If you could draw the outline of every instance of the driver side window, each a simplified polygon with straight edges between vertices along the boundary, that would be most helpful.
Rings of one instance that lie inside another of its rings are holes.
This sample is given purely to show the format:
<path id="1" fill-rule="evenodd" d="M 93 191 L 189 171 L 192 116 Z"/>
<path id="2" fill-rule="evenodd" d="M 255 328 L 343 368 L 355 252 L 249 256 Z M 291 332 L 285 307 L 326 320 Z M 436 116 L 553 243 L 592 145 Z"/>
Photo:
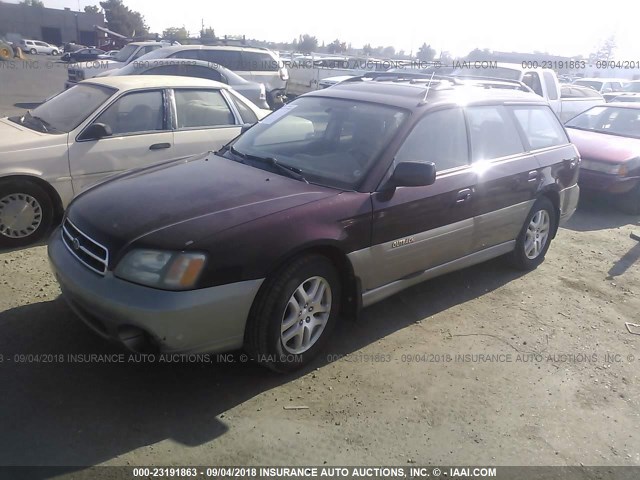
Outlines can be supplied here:
<path id="1" fill-rule="evenodd" d="M 156 91 L 138 92 L 127 94 L 121 97 L 104 111 L 93 123 L 102 123 L 110 126 L 114 136 L 156 131 L 164 130 L 164 119 L 163 98 L 161 90 Z"/>
<path id="2" fill-rule="evenodd" d="M 463 111 L 459 108 L 451 108 L 428 114 L 418 122 L 400 148 L 395 157 L 396 163 L 407 162 L 433 162 L 436 166 L 437 172 L 469 165 L 469 157 L 466 126 Z"/>

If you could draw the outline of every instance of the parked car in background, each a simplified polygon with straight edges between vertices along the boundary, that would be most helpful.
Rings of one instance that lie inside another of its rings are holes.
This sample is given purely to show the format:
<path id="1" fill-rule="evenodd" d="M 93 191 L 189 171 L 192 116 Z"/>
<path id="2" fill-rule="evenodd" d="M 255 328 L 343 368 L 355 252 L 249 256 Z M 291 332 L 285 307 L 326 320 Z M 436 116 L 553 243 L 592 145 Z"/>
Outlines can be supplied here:
<path id="1" fill-rule="evenodd" d="M 582 158 L 579 180 L 580 186 L 585 190 L 610 194 L 620 210 L 633 214 L 640 214 L 640 104 L 611 102 L 603 106 L 593 107 L 565 124 L 572 141 L 578 149 Z"/>
<path id="2" fill-rule="evenodd" d="M 607 93 L 604 94 L 605 100 L 608 102 L 612 101 L 616 98 L 622 95 L 632 94 L 636 94 L 640 93 L 640 80 L 634 80 L 632 81 L 628 81 L 624 87 L 620 90 Z"/>
<path id="3" fill-rule="evenodd" d="M 109 51 L 107 51 L 103 56 L 102 54 L 101 58 L 109 59 L 112 59 L 118 54 L 120 50 L 111 50 Z"/>
<path id="4" fill-rule="evenodd" d="M 25 53 L 29 53 L 33 55 L 40 54 L 55 55 L 59 55 L 59 47 L 52 45 L 42 41 L 35 40 L 21 39 L 19 46 Z"/>
<path id="5" fill-rule="evenodd" d="M 83 48 L 89 48 L 85 45 L 78 44 L 71 42 L 65 43 L 62 52 L 67 53 L 73 52 L 79 50 Z"/>
<path id="6" fill-rule="evenodd" d="M 97 60 L 101 56 L 105 53 L 103 50 L 95 48 L 82 48 L 72 52 L 65 53 L 60 59 L 67 62 L 84 62 Z"/>
<path id="7" fill-rule="evenodd" d="M 559 117 L 563 122 L 594 106 L 605 102 L 604 97 L 593 90 L 587 91 L 573 91 L 575 95 L 567 96 L 571 91 L 567 89 L 567 85 L 560 84 L 555 72 L 551 69 L 535 68 L 530 69 L 522 68 L 522 64 L 514 64 L 498 62 L 496 67 L 478 68 L 458 68 L 451 74 L 463 78 L 501 78 L 509 80 L 517 80 L 527 85 L 533 92 L 546 99 Z"/>
<path id="8" fill-rule="evenodd" d="M 640 102 L 640 93 L 620 93 L 618 96 L 614 97 L 609 101 L 613 102 Z"/>
<path id="9" fill-rule="evenodd" d="M 0 247 L 7 248 L 27 245 L 43 237 L 61 214 L 73 196 L 88 186 L 122 171 L 219 148 L 240 133 L 241 125 L 254 123 L 268 112 L 261 110 L 224 84 L 203 79 L 172 76 L 123 76 L 89 80 L 61 93 L 24 115 L 0 119 L 0 159 Z"/>
<path id="10" fill-rule="evenodd" d="M 96 78 L 107 76 L 138 75 L 175 75 L 187 77 L 202 78 L 225 83 L 259 107 L 265 109 L 270 109 L 266 99 L 266 90 L 264 85 L 248 81 L 221 65 L 199 60 L 169 59 L 158 59 L 156 60 L 148 60 L 135 61 L 122 68 L 108 71 L 101 74 Z"/>
<path id="11" fill-rule="evenodd" d="M 530 92 L 487 88 L 441 80 L 428 87 L 423 83 L 374 81 L 342 84 L 302 96 L 264 119 L 220 151 L 126 174 L 82 193 L 68 206 L 62 226 L 50 236 L 48 254 L 65 299 L 81 319 L 102 337 L 112 339 L 137 352 L 201 353 L 245 348 L 254 360 L 279 372 L 306 366 L 324 346 L 339 317 L 357 316 L 360 309 L 425 280 L 505 254 L 518 269 L 531 270 L 541 264 L 559 225 L 573 214 L 578 200 L 579 154 L 547 102 Z"/>
<path id="12" fill-rule="evenodd" d="M 131 42 L 124 47 L 115 55 L 109 59 L 102 59 L 98 62 L 94 62 L 80 63 L 69 68 L 68 71 L 68 79 L 65 83 L 65 88 L 69 88 L 78 82 L 87 79 L 95 77 L 99 74 L 112 69 L 120 68 L 148 53 L 161 48 L 168 44 L 164 42 Z"/>
<path id="13" fill-rule="evenodd" d="M 608 93 L 623 91 L 626 84 L 627 84 L 628 80 L 617 78 L 582 78 L 574 81 L 573 84 L 589 87 L 604 95 Z"/>
<path id="14" fill-rule="evenodd" d="M 174 58 L 198 60 L 221 65 L 234 72 L 246 80 L 264 84 L 266 89 L 267 101 L 270 107 L 274 108 L 282 105 L 285 91 L 289 77 L 288 70 L 275 52 L 265 48 L 238 46 L 179 45 L 162 48 L 140 58 L 139 62 L 143 62 L 165 58 Z"/>

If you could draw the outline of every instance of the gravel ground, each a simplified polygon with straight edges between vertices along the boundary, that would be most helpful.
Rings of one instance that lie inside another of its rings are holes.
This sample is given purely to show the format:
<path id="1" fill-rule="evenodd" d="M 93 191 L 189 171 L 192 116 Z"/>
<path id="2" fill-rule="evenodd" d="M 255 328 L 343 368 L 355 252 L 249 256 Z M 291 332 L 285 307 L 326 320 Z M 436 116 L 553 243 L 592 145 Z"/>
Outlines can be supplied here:
<path id="1" fill-rule="evenodd" d="M 335 331 L 330 346 L 311 369 L 282 377 L 236 359 L 236 363 L 148 363 L 124 354 L 124 362 L 86 361 L 89 354 L 118 355 L 124 351 L 97 338 L 67 309 L 48 266 L 45 246 L 0 254 L 0 423 L 0 465 L 248 465 L 371 465 L 382 464 L 409 465 L 640 465 L 639 404 L 640 336 L 629 334 L 624 322 L 639 323 L 640 244 L 628 236 L 639 229 L 637 217 L 620 214 L 599 198 L 585 198 L 573 219 L 558 234 L 542 266 L 526 275 L 512 270 L 499 259 L 421 284 L 365 310 L 361 321 L 344 320 Z M 0 98 L 4 115 L 17 103 L 5 89 Z M 59 86 L 58 79 L 32 82 Z M 0 70 L 3 89 L 8 71 Z M 22 101 L 35 101 L 33 93 Z"/>

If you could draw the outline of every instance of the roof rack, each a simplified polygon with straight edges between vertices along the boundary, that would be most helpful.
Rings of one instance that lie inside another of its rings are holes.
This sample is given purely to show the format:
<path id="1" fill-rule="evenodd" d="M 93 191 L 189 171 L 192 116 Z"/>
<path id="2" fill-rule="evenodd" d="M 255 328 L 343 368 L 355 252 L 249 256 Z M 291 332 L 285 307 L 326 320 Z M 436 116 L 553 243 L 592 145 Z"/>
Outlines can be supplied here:
<path id="1" fill-rule="evenodd" d="M 364 81 L 387 81 L 417 83 L 429 83 L 429 87 L 434 80 L 439 82 L 444 81 L 448 82 L 449 86 L 454 85 L 470 85 L 481 86 L 487 88 L 496 88 L 515 89 L 530 92 L 531 90 L 527 85 L 520 81 L 493 77 L 477 76 L 458 76 L 439 74 L 412 72 L 401 72 L 370 72 L 346 80 L 341 83 Z"/>

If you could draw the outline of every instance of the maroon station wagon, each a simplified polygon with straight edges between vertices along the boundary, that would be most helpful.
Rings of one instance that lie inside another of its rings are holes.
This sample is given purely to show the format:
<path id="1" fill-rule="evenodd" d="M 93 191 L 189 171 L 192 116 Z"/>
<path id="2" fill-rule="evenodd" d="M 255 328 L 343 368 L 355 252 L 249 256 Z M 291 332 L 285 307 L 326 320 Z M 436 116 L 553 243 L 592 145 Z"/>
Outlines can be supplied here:
<path id="1" fill-rule="evenodd" d="M 612 102 L 605 105 L 591 108 L 566 123 L 570 138 L 581 154 L 582 160 L 578 184 L 585 190 L 610 194 L 620 210 L 633 214 L 640 214 L 640 104 L 632 103 Z"/>
<path id="2" fill-rule="evenodd" d="M 255 360 L 279 372 L 304 366 L 320 351 L 339 318 L 356 317 L 361 309 L 422 281 L 505 254 L 518 269 L 535 269 L 543 260 L 560 224 L 574 213 L 578 199 L 579 154 L 546 102 L 517 82 L 446 79 L 381 78 L 352 81 L 302 96 L 263 119 L 219 151 L 134 171 L 103 183 L 77 196 L 49 241 L 49 258 L 66 300 L 81 319 L 99 334 L 140 352 L 195 353 L 245 349 Z"/>

